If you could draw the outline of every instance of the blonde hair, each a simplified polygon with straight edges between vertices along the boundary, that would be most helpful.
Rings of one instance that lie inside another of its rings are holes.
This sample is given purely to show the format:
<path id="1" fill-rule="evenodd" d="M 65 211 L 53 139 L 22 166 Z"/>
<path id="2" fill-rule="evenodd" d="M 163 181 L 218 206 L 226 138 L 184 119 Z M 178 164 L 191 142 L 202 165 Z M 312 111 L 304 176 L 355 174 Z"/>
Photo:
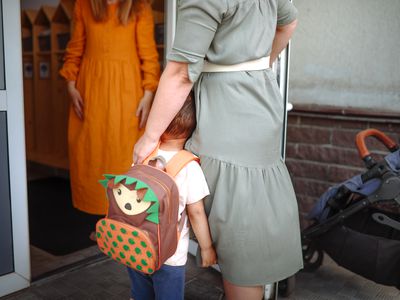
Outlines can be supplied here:
<path id="1" fill-rule="evenodd" d="M 136 14 L 140 12 L 142 5 L 150 2 L 147 0 L 117 0 L 118 4 L 118 18 L 121 24 L 126 25 L 132 17 Z M 101 22 L 105 21 L 108 17 L 107 10 L 108 5 L 107 0 L 90 0 L 92 13 L 94 18 L 96 22 Z"/>

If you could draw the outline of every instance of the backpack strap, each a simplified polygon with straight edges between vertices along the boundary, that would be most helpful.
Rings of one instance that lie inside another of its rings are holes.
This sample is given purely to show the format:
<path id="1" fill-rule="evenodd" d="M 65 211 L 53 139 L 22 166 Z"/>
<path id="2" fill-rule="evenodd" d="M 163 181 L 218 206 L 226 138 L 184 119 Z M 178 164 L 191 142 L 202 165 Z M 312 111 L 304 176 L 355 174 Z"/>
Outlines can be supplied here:
<path id="1" fill-rule="evenodd" d="M 171 176 L 174 177 L 189 163 L 192 161 L 196 161 L 199 163 L 200 161 L 198 157 L 192 153 L 186 150 L 181 150 L 173 156 L 168 162 L 165 167 L 166 172 Z M 184 227 L 185 221 L 187 215 L 186 211 L 186 207 L 185 210 L 181 213 L 181 217 L 178 223 L 178 239 Z"/>
<path id="2" fill-rule="evenodd" d="M 173 156 L 168 162 L 165 167 L 166 171 L 170 176 L 175 177 L 189 162 L 194 161 L 200 162 L 199 158 L 192 153 L 186 150 L 181 150 Z"/>

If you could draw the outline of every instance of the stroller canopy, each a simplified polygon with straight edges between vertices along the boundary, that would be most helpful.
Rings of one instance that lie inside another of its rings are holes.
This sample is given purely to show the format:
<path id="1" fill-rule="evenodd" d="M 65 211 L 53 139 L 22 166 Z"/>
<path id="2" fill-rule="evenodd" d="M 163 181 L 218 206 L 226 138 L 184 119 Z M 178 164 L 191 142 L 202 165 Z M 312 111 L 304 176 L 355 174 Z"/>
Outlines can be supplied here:
<path id="1" fill-rule="evenodd" d="M 326 209 L 328 200 L 334 196 L 342 185 L 346 186 L 350 191 L 365 196 L 369 196 L 377 190 L 380 185 L 381 180 L 377 178 L 372 179 L 367 181 L 363 183 L 361 176 L 361 173 L 343 182 L 328 189 L 319 199 L 316 204 L 306 217 L 309 219 L 315 219 L 320 222 L 327 218 L 330 209 Z M 400 174 L 400 150 L 396 150 L 396 151 L 389 154 L 384 157 L 384 159 L 388 165 L 391 170 L 397 174 Z"/>

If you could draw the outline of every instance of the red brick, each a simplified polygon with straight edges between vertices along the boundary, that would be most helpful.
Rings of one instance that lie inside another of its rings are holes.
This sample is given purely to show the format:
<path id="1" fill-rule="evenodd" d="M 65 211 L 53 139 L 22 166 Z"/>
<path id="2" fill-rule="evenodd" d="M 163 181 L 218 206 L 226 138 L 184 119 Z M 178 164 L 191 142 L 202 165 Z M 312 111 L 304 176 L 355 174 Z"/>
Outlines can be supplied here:
<path id="1" fill-rule="evenodd" d="M 331 129 L 323 129 L 310 127 L 292 126 L 288 126 L 287 135 L 287 142 L 309 143 L 312 144 L 330 144 L 331 136 Z"/>
<path id="2" fill-rule="evenodd" d="M 355 148 L 355 139 L 358 132 L 359 131 L 351 130 L 345 130 L 337 129 L 333 131 L 332 140 L 332 145 L 345 147 L 350 148 Z"/>
<path id="3" fill-rule="evenodd" d="M 327 172 L 327 181 L 339 183 L 351 178 L 356 175 L 363 173 L 366 170 L 361 169 L 357 169 L 345 167 L 334 166 L 330 166 Z"/>
<path id="4" fill-rule="evenodd" d="M 303 229 L 311 225 L 312 221 L 306 218 L 311 210 L 314 206 L 316 201 L 315 198 L 311 197 L 304 196 L 302 197 L 298 197 L 299 209 L 300 227 Z"/>
<path id="5" fill-rule="evenodd" d="M 288 160 L 286 163 L 289 171 L 290 173 L 293 177 L 297 177 L 313 179 L 326 180 L 328 177 L 328 169 L 326 165 L 315 163 L 311 163 L 306 161 L 296 160 Z"/>
<path id="6" fill-rule="evenodd" d="M 298 125 L 299 123 L 299 117 L 297 116 L 295 116 L 288 114 L 288 124 L 293 124 Z"/>
<path id="7" fill-rule="evenodd" d="M 355 144 L 357 134 L 362 131 L 344 130 L 337 129 L 333 131 L 333 135 L 332 144 L 335 145 L 345 147 L 355 147 L 356 143 Z M 367 147 L 373 149 L 383 151 L 387 151 L 386 147 L 378 140 L 374 137 L 367 137 L 365 140 Z M 394 133 L 384 132 L 387 136 L 391 138 L 394 142 L 398 142 L 398 135 Z"/>
<path id="8" fill-rule="evenodd" d="M 311 197 L 315 197 L 319 198 L 329 187 L 333 185 L 326 182 L 309 179 L 299 178 L 295 177 L 293 180 L 295 190 L 296 194 L 302 195 L 306 195 Z"/>
<path id="9" fill-rule="evenodd" d="M 332 115 L 316 114 L 308 116 L 292 113 L 289 117 L 288 135 L 286 149 L 286 160 L 289 171 L 292 178 L 299 206 L 299 212 L 301 228 L 309 227 L 310 223 L 305 217 L 315 204 L 319 197 L 335 184 L 342 182 L 366 170 L 363 162 L 359 156 L 355 142 L 356 135 L 362 130 L 369 128 L 376 128 L 384 132 L 396 142 L 399 143 L 400 124 L 395 122 L 386 124 L 380 120 L 365 118 L 365 122 L 356 117 L 346 116 L 339 119 Z M 373 138 L 367 138 L 367 146 L 376 160 L 380 161 L 388 152 L 385 146 Z"/>
<path id="10" fill-rule="evenodd" d="M 356 149 L 351 149 L 335 147 L 323 145 L 297 144 L 287 144 L 288 151 L 286 156 L 289 161 L 292 158 L 305 160 L 324 163 L 331 164 L 349 165 L 350 166 L 363 167 L 364 165 Z"/>
<path id="11" fill-rule="evenodd" d="M 306 125 L 316 127 L 320 127 L 333 128 L 338 127 L 338 121 L 327 117 L 323 115 L 319 116 L 315 116 L 311 117 L 301 116 L 300 119 L 300 124 L 302 125 Z"/>
<path id="12" fill-rule="evenodd" d="M 337 127 L 345 129 L 355 129 L 359 131 L 363 130 L 368 128 L 369 125 L 367 121 L 363 121 L 348 119 L 349 120 L 343 119 L 339 119 L 341 120 L 336 120 L 338 126 Z"/>
<path id="13" fill-rule="evenodd" d="M 358 167 L 342 165 L 336 165 L 328 164 L 314 163 L 306 161 L 301 161 L 294 159 L 287 159 L 286 162 L 289 172 L 292 178 L 299 179 L 312 179 L 328 183 L 339 183 L 348 179 L 358 174 L 360 174 L 366 171 L 366 168 L 362 165 Z"/>
<path id="14" fill-rule="evenodd" d="M 372 121 L 370 122 L 369 123 L 369 128 L 374 128 L 379 130 L 385 133 L 385 134 L 394 133 L 398 136 L 400 133 L 400 123 L 381 122 L 376 122 Z"/>
<path id="15" fill-rule="evenodd" d="M 326 192 L 330 187 L 365 171 L 364 163 L 359 156 L 355 142 L 356 135 L 362 130 L 369 128 L 376 128 L 381 130 L 397 142 L 399 142 L 400 124 L 395 122 L 386 124 L 378 120 L 365 118 L 365 121 L 357 117 L 339 118 L 316 113 L 309 116 L 290 114 L 289 120 L 286 155 L 286 160 L 293 182 L 299 206 L 300 225 L 303 229 L 311 223 L 305 217 L 322 194 Z M 373 138 L 367 138 L 367 146 L 376 160 L 380 161 L 388 152 L 384 146 Z"/>
<path id="16" fill-rule="evenodd" d="M 297 155 L 297 150 L 298 144 L 288 143 L 286 145 L 286 158 L 295 158 Z"/>
<path id="17" fill-rule="evenodd" d="M 314 206 L 318 198 L 306 196 L 307 195 L 301 195 L 297 196 L 298 205 L 300 213 L 303 213 L 308 214 Z"/>

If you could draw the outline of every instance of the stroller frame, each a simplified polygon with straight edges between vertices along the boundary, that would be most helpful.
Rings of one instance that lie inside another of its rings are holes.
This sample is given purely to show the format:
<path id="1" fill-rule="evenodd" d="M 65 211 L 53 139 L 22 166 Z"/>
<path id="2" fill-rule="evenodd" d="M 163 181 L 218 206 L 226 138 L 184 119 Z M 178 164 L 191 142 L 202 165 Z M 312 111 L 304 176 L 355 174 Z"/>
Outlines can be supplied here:
<path id="1" fill-rule="evenodd" d="M 303 248 L 304 271 L 314 271 L 322 264 L 324 251 L 317 243 L 318 238 L 332 229 L 337 228 L 341 225 L 344 225 L 346 220 L 350 217 L 377 203 L 382 203 L 393 202 L 400 207 L 400 173 L 395 172 L 391 167 L 386 160 L 376 162 L 371 155 L 366 146 L 365 141 L 367 137 L 372 136 L 376 138 L 380 141 L 392 152 L 396 152 L 400 147 L 382 132 L 376 129 L 368 129 L 358 133 L 356 137 L 356 143 L 359 153 L 367 168 L 367 171 L 361 175 L 361 182 L 365 183 L 370 180 L 375 179 L 379 179 L 379 184 L 375 191 L 366 196 L 351 200 L 352 195 L 358 194 L 348 188 L 343 184 L 339 187 L 335 194 L 328 199 L 323 210 L 328 209 L 328 212 L 336 212 L 333 214 L 328 214 L 325 219 L 317 221 L 302 231 L 301 236 Z M 382 213 L 373 213 L 372 218 L 376 222 L 390 227 L 400 232 L 400 222 L 394 220 Z M 284 297 L 290 295 L 294 289 L 295 275 L 279 282 L 279 294 Z M 397 286 L 400 290 L 400 282 Z"/>
<path id="2" fill-rule="evenodd" d="M 335 215 L 328 218 L 323 222 L 307 229 L 302 232 L 302 240 L 305 241 L 309 240 L 328 231 L 334 226 L 341 223 L 347 218 L 367 207 L 377 202 L 389 201 L 394 200 L 400 205 L 400 177 L 393 172 L 388 166 L 386 162 L 381 162 L 376 164 L 368 171 L 361 176 L 365 178 L 364 182 L 374 178 L 381 178 L 382 180 L 380 187 L 371 195 L 364 199 L 357 202 Z M 348 190 L 344 192 L 344 196 L 352 192 Z"/>

